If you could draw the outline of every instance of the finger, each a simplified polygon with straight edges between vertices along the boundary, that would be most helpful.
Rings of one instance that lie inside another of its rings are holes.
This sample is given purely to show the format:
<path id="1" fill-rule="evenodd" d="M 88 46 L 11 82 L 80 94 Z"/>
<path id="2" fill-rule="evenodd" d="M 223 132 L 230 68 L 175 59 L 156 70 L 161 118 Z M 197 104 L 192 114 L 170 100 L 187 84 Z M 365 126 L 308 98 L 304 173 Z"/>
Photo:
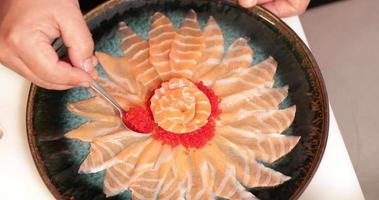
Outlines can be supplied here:
<path id="1" fill-rule="evenodd" d="M 58 56 L 48 41 L 44 34 L 37 32 L 30 36 L 30 39 L 23 43 L 23 47 L 18 49 L 20 52 L 17 53 L 23 62 L 28 66 L 31 71 L 41 79 L 47 82 L 62 85 L 68 85 L 81 86 L 88 87 L 92 81 L 92 79 L 88 73 L 81 69 L 73 67 L 66 62 L 59 60 Z"/>
<path id="2" fill-rule="evenodd" d="M 8 67 L 12 66 L 10 69 L 12 70 L 23 77 L 29 80 L 35 84 L 39 86 L 47 89 L 62 90 L 68 89 L 73 87 L 75 86 L 69 85 L 63 85 L 51 83 L 45 81 L 41 79 L 32 72 L 25 64 L 22 60 L 15 56 L 9 56 L 10 59 L 6 59 L 9 60 L 4 63 Z M 7 54 L 10 55 L 14 55 L 12 54 Z"/>
<path id="3" fill-rule="evenodd" d="M 250 8 L 256 5 L 257 4 L 257 0 L 238 0 L 239 4 L 243 7 L 248 8 Z"/>
<path id="4" fill-rule="evenodd" d="M 80 68 L 85 71 L 93 77 L 92 74 L 97 73 L 96 68 L 97 63 L 98 65 L 98 61 L 95 55 L 94 57 L 93 55 L 92 60 L 92 65 L 95 67 L 87 68 L 80 67 Z M 61 60 L 73 66 L 73 65 L 69 57 L 63 57 L 65 58 L 61 58 Z"/>
<path id="5" fill-rule="evenodd" d="M 36 85 L 43 88 L 51 90 L 64 90 L 69 89 L 74 87 L 75 86 L 67 85 L 63 85 L 51 83 L 45 81 L 41 79 L 28 69 L 26 65 L 20 65 L 20 64 L 16 67 L 11 68 L 12 70 L 21 76 L 28 80 L 32 82 Z"/>
<path id="6" fill-rule="evenodd" d="M 269 2 L 262 5 L 264 7 L 280 17 L 287 17 L 302 14 L 306 9 L 309 3 L 309 0 L 274 0 L 276 1 Z"/>
<path id="7" fill-rule="evenodd" d="M 69 58 L 74 67 L 79 67 L 83 69 L 88 72 L 91 72 L 96 64 L 96 59 L 93 55 L 94 47 L 94 43 L 90 32 L 85 21 L 84 20 L 79 8 L 76 4 L 72 4 L 70 8 L 63 10 L 62 8 L 61 13 L 57 14 L 56 19 L 59 26 L 61 32 L 61 36 L 65 45 L 68 49 Z"/>

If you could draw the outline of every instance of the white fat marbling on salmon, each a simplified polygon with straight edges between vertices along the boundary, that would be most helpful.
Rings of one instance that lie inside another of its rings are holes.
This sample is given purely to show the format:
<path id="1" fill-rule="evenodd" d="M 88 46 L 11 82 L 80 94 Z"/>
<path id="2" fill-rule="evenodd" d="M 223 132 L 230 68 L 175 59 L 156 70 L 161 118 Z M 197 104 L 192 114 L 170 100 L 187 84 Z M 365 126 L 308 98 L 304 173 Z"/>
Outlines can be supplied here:
<path id="1" fill-rule="evenodd" d="M 228 141 L 236 145 L 240 149 L 240 153 L 244 152 L 246 157 L 254 157 L 258 160 L 266 162 L 273 162 L 285 155 L 294 148 L 300 138 L 295 136 L 287 136 L 275 133 L 269 134 L 258 134 L 252 131 L 241 128 L 237 128 L 230 126 L 228 126 L 221 129 L 217 129 L 217 133 Z M 228 144 L 232 147 L 233 145 Z"/>
<path id="2" fill-rule="evenodd" d="M 199 81 L 199 78 L 212 69 L 212 68 L 221 63 L 222 58 L 224 55 L 224 40 L 222 31 L 213 17 L 210 17 L 207 22 L 204 29 L 205 47 L 205 48 L 202 55 L 199 60 L 199 63 L 196 68 L 193 75 L 192 79 L 195 81 Z"/>
<path id="3" fill-rule="evenodd" d="M 218 96 L 224 96 L 240 92 L 240 91 L 262 87 L 272 87 L 274 80 L 274 75 L 276 71 L 277 62 L 271 57 L 266 60 L 260 63 L 255 66 L 248 68 L 241 68 L 230 72 L 220 79 L 215 82 L 212 88 Z"/>
<path id="4" fill-rule="evenodd" d="M 212 86 L 214 82 L 222 76 L 229 72 L 239 68 L 245 68 L 251 65 L 252 61 L 252 58 L 254 54 L 253 50 L 248 46 L 247 40 L 243 38 L 238 38 L 240 39 L 235 40 L 228 49 L 226 54 L 219 65 L 213 68 L 209 71 L 201 76 L 200 76 L 199 80 L 204 82 L 204 84 L 208 86 Z"/>
<path id="5" fill-rule="evenodd" d="M 159 75 L 163 82 L 164 81 L 169 80 L 172 76 L 172 72 L 170 68 L 169 61 L 169 54 L 171 50 L 171 45 L 174 40 L 176 33 L 176 31 L 171 22 L 167 17 L 158 12 L 153 15 L 152 20 L 151 29 L 149 32 L 149 41 L 150 61 Z"/>
<path id="6" fill-rule="evenodd" d="M 244 91 L 227 96 L 222 99 L 219 105 L 223 112 L 227 113 L 230 112 L 234 112 L 243 109 L 250 111 L 265 110 L 269 110 L 278 109 L 278 105 L 287 97 L 288 91 L 288 87 L 284 87 L 282 88 L 256 88 Z"/>
<path id="7" fill-rule="evenodd" d="M 98 52 L 96 52 L 96 56 L 103 67 L 108 76 L 123 89 L 133 94 L 138 94 L 138 84 L 135 79 L 135 78 L 130 69 L 130 68 L 126 67 L 127 64 L 124 59 L 117 57 L 110 56 L 104 53 Z"/>
<path id="8" fill-rule="evenodd" d="M 244 126 L 249 128 L 254 131 L 258 133 L 279 133 L 287 129 L 292 123 L 294 119 L 296 110 L 296 105 L 286 109 L 280 110 L 253 111 L 242 110 L 232 113 L 222 113 L 220 116 L 220 120 L 221 124 L 225 125 Z"/>
<path id="9" fill-rule="evenodd" d="M 129 130 L 120 131 L 116 132 L 103 136 L 98 137 L 94 139 L 93 143 L 91 143 L 91 150 L 87 158 L 83 162 L 78 172 L 85 173 L 92 173 L 100 171 L 110 167 L 117 163 L 118 163 L 117 157 L 119 153 L 120 153 L 130 146 L 135 143 L 142 143 L 149 138 L 148 136 L 139 134 Z M 120 142 L 117 145 L 116 142 Z M 119 145 L 121 142 L 122 146 Z"/>
<path id="10" fill-rule="evenodd" d="M 134 31 L 124 23 L 120 23 L 120 27 L 117 34 L 123 41 L 121 44 L 121 49 L 124 53 L 124 59 L 134 75 L 137 81 L 141 83 L 149 90 L 155 89 L 160 83 L 159 74 L 155 70 L 154 66 L 149 62 L 145 62 L 149 60 L 149 43 L 144 40 L 140 37 L 134 33 Z M 153 73 L 149 73 L 142 75 L 145 71 L 150 69 L 154 69 Z M 131 36 L 135 35 L 137 36 Z"/>
<path id="11" fill-rule="evenodd" d="M 172 69 L 174 76 L 178 76 L 187 78 L 191 78 L 198 62 L 202 54 L 202 52 L 205 47 L 205 43 L 203 34 L 201 31 L 197 21 L 197 15 L 192 9 L 183 21 L 181 27 L 176 35 L 169 55 L 170 59 L 170 68 Z"/>

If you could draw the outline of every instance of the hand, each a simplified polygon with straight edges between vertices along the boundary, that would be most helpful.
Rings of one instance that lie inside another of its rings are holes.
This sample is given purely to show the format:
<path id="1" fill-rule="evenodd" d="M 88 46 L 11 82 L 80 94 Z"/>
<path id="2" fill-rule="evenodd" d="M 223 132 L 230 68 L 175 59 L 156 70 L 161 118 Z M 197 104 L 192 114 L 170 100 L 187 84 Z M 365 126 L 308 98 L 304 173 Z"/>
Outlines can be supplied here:
<path id="1" fill-rule="evenodd" d="M 302 14 L 306 9 L 310 1 L 311 0 L 238 0 L 240 5 L 244 7 L 249 8 L 255 6 L 256 4 L 260 5 L 264 7 L 273 13 L 280 17 L 288 17 Z"/>
<path id="2" fill-rule="evenodd" d="M 79 86 L 88 87 L 91 83 L 93 78 L 88 74 L 93 71 L 97 61 L 93 54 L 94 45 L 91 35 L 79 9 L 79 5 L 77 0 L 1 0 L 0 5 L 0 62 L 17 73 L 33 82 L 39 86 L 44 88 L 61 90 Z M 64 61 L 60 60 L 58 56 L 51 45 L 52 41 L 60 36 L 68 50 L 69 58 L 72 64 Z"/>

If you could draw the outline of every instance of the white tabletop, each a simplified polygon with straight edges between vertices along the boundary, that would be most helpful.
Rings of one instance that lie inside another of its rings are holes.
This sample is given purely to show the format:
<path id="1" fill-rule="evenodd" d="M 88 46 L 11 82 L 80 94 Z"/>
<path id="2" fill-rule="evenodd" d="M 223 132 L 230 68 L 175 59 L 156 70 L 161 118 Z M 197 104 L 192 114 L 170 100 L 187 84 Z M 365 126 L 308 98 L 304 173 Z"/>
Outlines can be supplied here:
<path id="1" fill-rule="evenodd" d="M 0 65 L 0 125 L 5 132 L 3 137 L 0 141 L 0 199 L 5 200 L 21 199 L 22 200 L 27 199 L 50 200 L 54 198 L 45 185 L 39 175 L 32 159 L 27 140 L 26 133 L 25 114 L 27 97 L 30 83 L 6 68 Z M 320 165 L 314 177 L 308 187 L 299 199 L 303 200 L 317 200 L 321 199 L 346 200 L 359 200 L 364 199 L 362 192 L 348 154 L 332 110 L 330 107 L 330 124 L 329 137 L 326 150 Z M 305 35 L 298 17 L 292 17 L 285 20 L 298 34 L 306 42 Z"/>

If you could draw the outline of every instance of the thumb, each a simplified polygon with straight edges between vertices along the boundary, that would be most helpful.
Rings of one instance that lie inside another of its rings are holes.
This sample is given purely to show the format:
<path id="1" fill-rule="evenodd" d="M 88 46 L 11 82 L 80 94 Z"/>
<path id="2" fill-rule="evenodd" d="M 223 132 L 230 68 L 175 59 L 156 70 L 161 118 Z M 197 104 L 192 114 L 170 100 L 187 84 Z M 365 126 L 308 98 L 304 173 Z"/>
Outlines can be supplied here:
<path id="1" fill-rule="evenodd" d="M 256 5 L 257 4 L 257 0 L 238 0 L 239 4 L 243 7 L 248 8 L 250 8 Z"/>
<path id="2" fill-rule="evenodd" d="M 57 16 L 57 20 L 60 27 L 61 35 L 63 42 L 68 49 L 68 54 L 71 62 L 73 66 L 78 67 L 84 70 L 90 74 L 93 70 L 97 63 L 97 59 L 93 55 L 94 47 L 94 43 L 90 32 L 78 6 L 76 4 L 72 4 L 70 9 L 62 10 L 62 12 Z"/>

